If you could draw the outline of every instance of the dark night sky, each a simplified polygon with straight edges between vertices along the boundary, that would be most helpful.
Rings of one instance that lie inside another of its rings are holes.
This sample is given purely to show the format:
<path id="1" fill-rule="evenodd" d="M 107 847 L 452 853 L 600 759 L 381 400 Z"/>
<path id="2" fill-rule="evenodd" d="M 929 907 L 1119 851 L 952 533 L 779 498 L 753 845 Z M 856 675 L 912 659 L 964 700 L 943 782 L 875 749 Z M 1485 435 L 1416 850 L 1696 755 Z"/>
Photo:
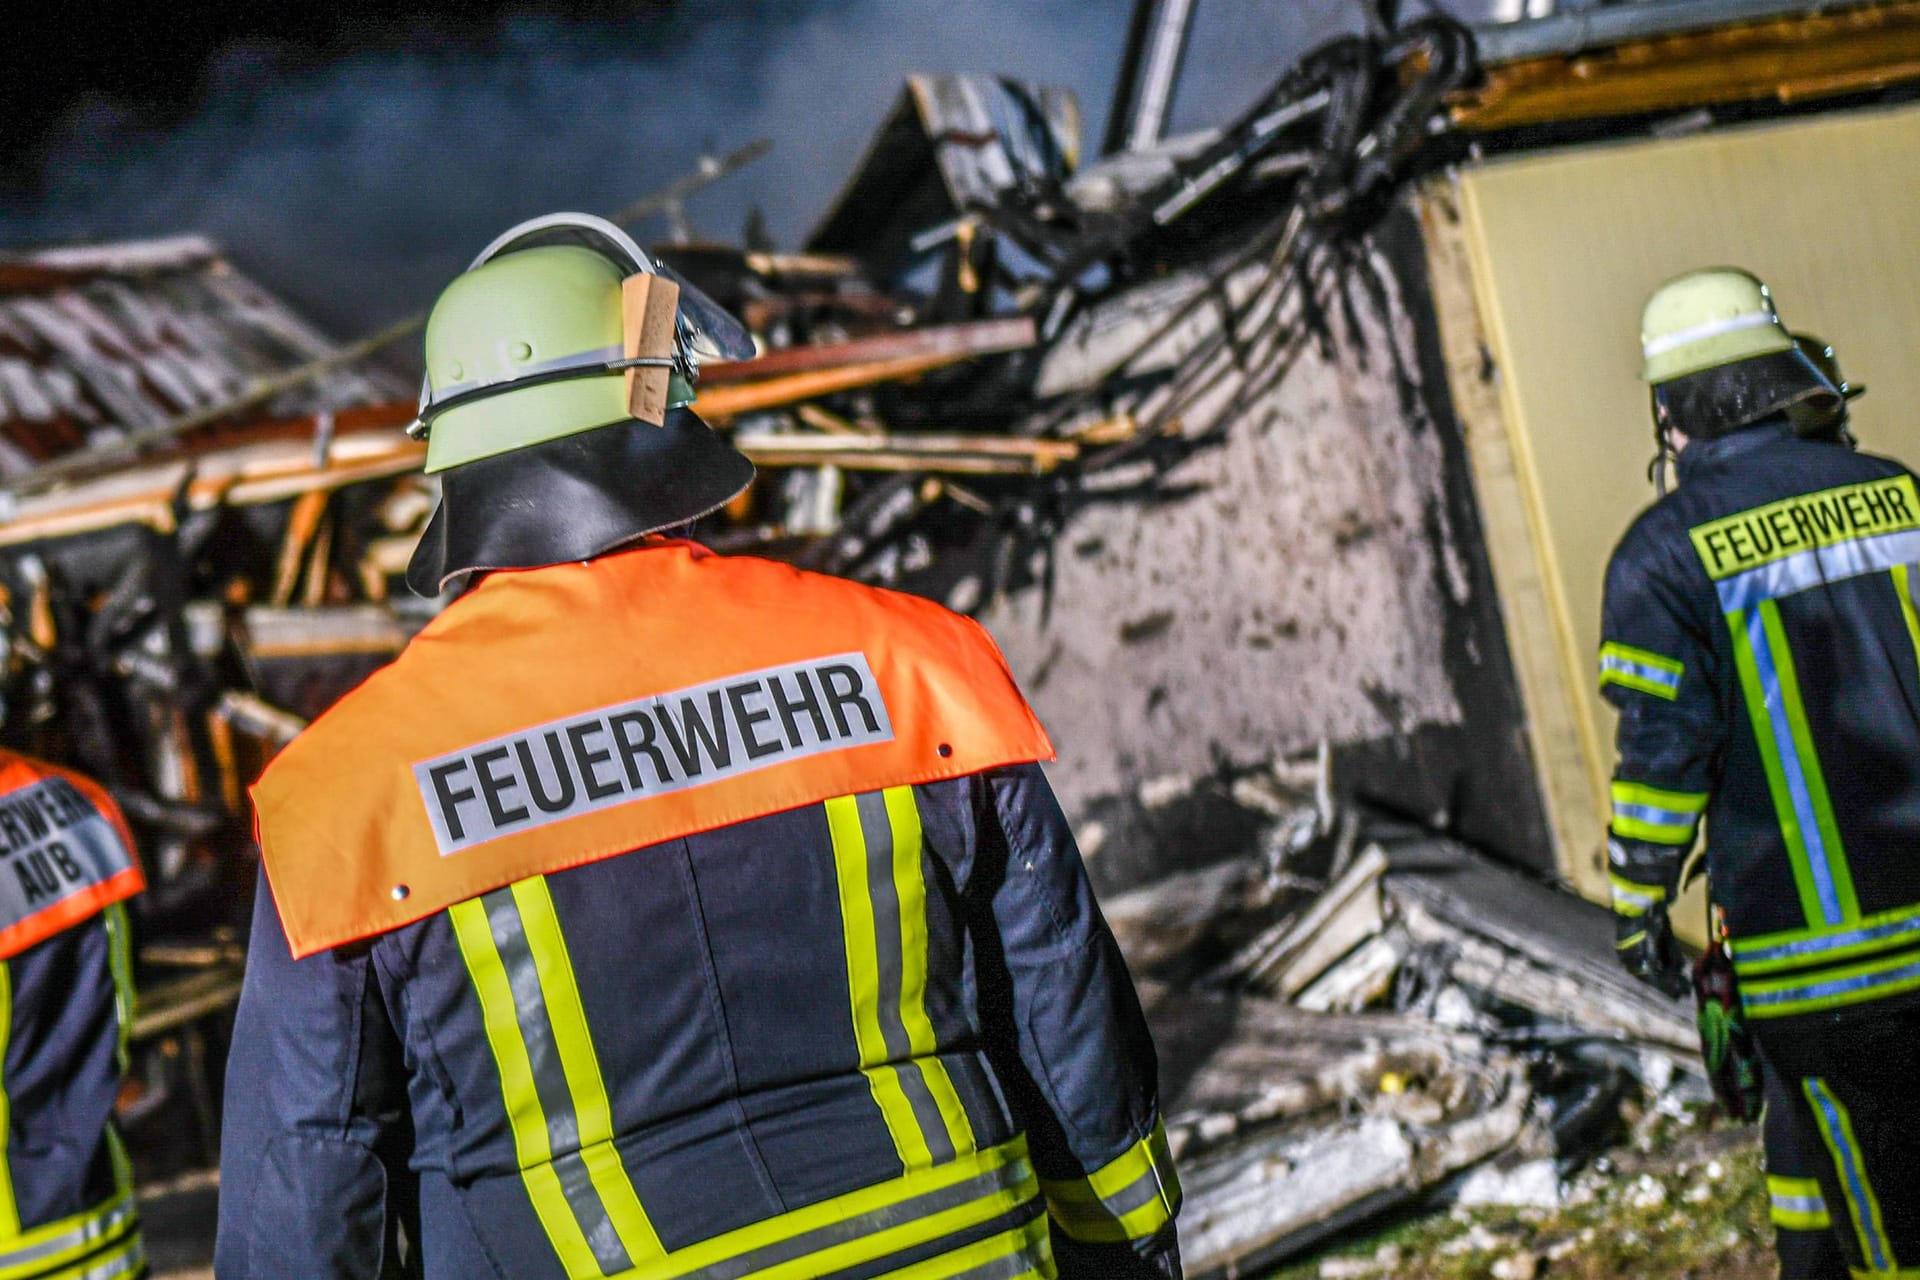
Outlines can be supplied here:
<path id="1" fill-rule="evenodd" d="M 842 182 L 909 71 L 980 71 L 1067 84 L 1079 93 L 1090 141 L 1100 138 L 1132 0 L 663 0 L 475 8 L 457 22 L 410 3 L 89 8 L 83 18 L 7 41 L 1 54 L 0 247 L 202 231 L 218 240 L 241 265 L 344 335 L 425 303 L 483 242 L 512 221 L 560 207 L 608 212 L 686 171 L 702 153 L 771 136 L 774 153 L 693 202 L 695 225 L 717 238 L 734 239 L 750 207 L 760 206 L 781 243 L 797 243 Z M 1182 129 L 1219 121 L 1248 100 L 1304 49 L 1359 18 L 1354 0 L 1202 0 L 1173 124 Z M 1447 0 L 1463 17 L 1497 0 Z"/>

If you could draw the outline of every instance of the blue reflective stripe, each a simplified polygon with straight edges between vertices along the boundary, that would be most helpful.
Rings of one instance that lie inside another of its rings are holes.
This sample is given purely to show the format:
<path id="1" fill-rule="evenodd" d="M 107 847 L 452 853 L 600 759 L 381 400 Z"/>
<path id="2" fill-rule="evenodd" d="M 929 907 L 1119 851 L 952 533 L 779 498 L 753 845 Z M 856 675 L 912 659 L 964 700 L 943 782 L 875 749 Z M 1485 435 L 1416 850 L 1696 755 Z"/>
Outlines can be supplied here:
<path id="1" fill-rule="evenodd" d="M 1844 917 L 1830 869 L 1822 835 L 1786 710 L 1774 658 L 1765 629 L 1762 611 L 1756 609 L 1747 616 L 1747 634 L 1758 679 L 1763 689 L 1769 729 L 1772 733 L 1802 839 L 1808 855 L 1806 859 L 1826 924 L 1840 924 Z"/>
<path id="2" fill-rule="evenodd" d="M 1616 801 L 1612 804 L 1615 817 L 1634 819 L 1653 825 L 1667 825 L 1679 827 L 1691 827 L 1698 819 L 1698 814 L 1670 810 L 1644 804 L 1627 803 Z"/>
<path id="3" fill-rule="evenodd" d="M 1749 947 L 1736 941 L 1733 945 L 1736 967 L 1800 956 L 1817 956 L 1823 953 L 1911 933 L 1920 933 L 1920 914 L 1905 919 L 1759 947 Z"/>
<path id="4" fill-rule="evenodd" d="M 1742 1003 L 1750 1007 L 1787 1004 L 1847 995 L 1914 978 L 1920 977 L 1920 959 L 1912 963 L 1891 969 L 1821 981 L 1816 979 L 1803 985 L 1760 991 L 1741 991 Z"/>
<path id="5" fill-rule="evenodd" d="M 1891 1266 L 1886 1244 L 1875 1222 L 1874 1199 L 1858 1154 L 1848 1137 L 1848 1128 L 1833 1097 L 1821 1079 L 1809 1079 L 1804 1082 L 1806 1093 L 1816 1108 L 1824 1133 L 1835 1156 L 1848 1192 L 1852 1213 L 1866 1254 L 1875 1270 L 1889 1270 Z"/>
<path id="6" fill-rule="evenodd" d="M 1716 585 L 1723 609 L 1727 612 L 1747 608 L 1763 600 L 1780 598 L 1826 583 L 1888 570 L 1920 559 L 1920 530 L 1908 530 L 1846 541 L 1828 547 L 1803 550 L 1782 559 L 1721 580 Z"/>
<path id="7" fill-rule="evenodd" d="M 1615 672 L 1632 676 L 1677 691 L 1680 681 L 1679 674 L 1625 659 L 1613 654 L 1602 656 L 1600 664 L 1602 672 Z"/>

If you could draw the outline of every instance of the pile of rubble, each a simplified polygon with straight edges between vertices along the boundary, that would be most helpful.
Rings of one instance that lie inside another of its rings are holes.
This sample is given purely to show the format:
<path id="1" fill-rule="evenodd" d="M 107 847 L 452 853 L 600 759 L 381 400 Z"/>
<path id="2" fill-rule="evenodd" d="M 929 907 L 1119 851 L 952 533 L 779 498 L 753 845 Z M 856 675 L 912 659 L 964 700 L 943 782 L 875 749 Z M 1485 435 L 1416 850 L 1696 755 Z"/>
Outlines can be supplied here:
<path id="1" fill-rule="evenodd" d="M 1165 1111 L 1189 1199 L 1181 1221 L 1190 1275 L 1240 1275 L 1300 1253 L 1380 1213 L 1430 1201 L 1559 1203 L 1564 1181 L 1623 1137 L 1625 1115 L 1664 1111 L 1675 1116 L 1709 1101 L 1690 1011 L 1633 983 L 1614 965 L 1607 912 L 1497 866 L 1461 845 L 1336 801 L 1324 750 L 1317 761 L 1210 782 L 1264 822 L 1253 851 L 1106 900 L 1108 919 L 1137 976 L 1161 1054 Z"/>

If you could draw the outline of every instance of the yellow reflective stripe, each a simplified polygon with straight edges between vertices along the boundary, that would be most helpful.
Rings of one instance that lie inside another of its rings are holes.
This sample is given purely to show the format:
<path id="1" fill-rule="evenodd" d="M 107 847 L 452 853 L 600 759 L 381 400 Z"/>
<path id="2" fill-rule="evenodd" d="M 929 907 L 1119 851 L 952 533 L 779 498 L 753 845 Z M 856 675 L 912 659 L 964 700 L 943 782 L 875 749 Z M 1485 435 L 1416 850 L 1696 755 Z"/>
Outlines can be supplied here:
<path id="1" fill-rule="evenodd" d="M 1850 1275 L 1856 1280 L 1920 1280 L 1920 1268 L 1910 1268 L 1898 1267 L 1880 1270 L 1850 1268 Z"/>
<path id="2" fill-rule="evenodd" d="M 1709 798 L 1709 793 L 1686 793 L 1671 791 L 1640 783 L 1615 780 L 1610 785 L 1611 799 L 1617 804 L 1640 805 L 1696 816 L 1705 811 Z"/>
<path id="3" fill-rule="evenodd" d="M 1611 683 L 1667 700 L 1675 700 L 1685 667 L 1681 662 L 1655 653 L 1614 642 L 1602 644 L 1599 660 L 1599 686 L 1602 690 Z"/>
<path id="4" fill-rule="evenodd" d="M 132 1237 L 101 1253 L 86 1258 L 58 1271 L 33 1271 L 31 1280 L 126 1280 L 140 1273 L 146 1262 L 143 1240 L 137 1231 Z"/>
<path id="5" fill-rule="evenodd" d="M 0 1240 L 0 1280 L 31 1280 L 58 1275 L 88 1275 L 120 1255 L 120 1251 L 96 1257 L 102 1250 L 137 1230 L 138 1220 L 129 1184 L 106 1202 L 93 1209 L 36 1227 L 13 1237 Z M 72 1273 L 63 1269 L 78 1263 L 84 1264 Z"/>
<path id="6" fill-rule="evenodd" d="M 1630 949 L 1640 944 L 1646 940 L 1647 934 L 1645 930 L 1639 930 L 1616 940 L 1616 950 L 1622 951 Z"/>
<path id="7" fill-rule="evenodd" d="M 1656 673 L 1673 676 L 1676 680 L 1684 674 L 1684 665 L 1681 661 L 1657 653 L 1618 642 L 1610 641 L 1603 643 L 1600 652 L 1602 660 L 1613 658 L 1632 664 L 1645 667 Z"/>
<path id="8" fill-rule="evenodd" d="M 117 1192 L 130 1195 L 134 1189 L 134 1175 L 132 1165 L 116 1123 L 110 1121 L 106 1129 L 106 1139 L 115 1176 L 115 1184 Z"/>
<path id="9" fill-rule="evenodd" d="M 1181 1200 L 1181 1187 L 1162 1123 L 1157 1120 L 1152 1133 L 1085 1179 L 1041 1180 L 1051 1213 L 1070 1237 L 1088 1242 L 1116 1242 L 1149 1238 L 1174 1217 Z"/>
<path id="10" fill-rule="evenodd" d="M 937 1056 L 937 1037 L 924 1004 L 930 951 L 927 922 L 925 881 L 923 864 L 924 836 L 914 791 L 909 785 L 888 789 L 882 794 L 893 838 L 893 873 L 901 924 L 901 973 L 900 1016 L 913 1054 L 956 1152 L 974 1149 L 976 1138 L 945 1064 Z"/>
<path id="11" fill-rule="evenodd" d="M 1770 1220 L 1776 1228 L 1794 1231 L 1829 1231 L 1832 1225 L 1830 1214 L 1823 1208 L 1816 1211 L 1783 1208 L 1778 1205 L 1771 1205 L 1769 1212 Z"/>
<path id="12" fill-rule="evenodd" d="M 5 1076 L 5 1057 L 10 1048 L 13 1012 L 10 961 L 0 961 L 0 1237 L 17 1236 L 20 1232 L 18 1208 L 13 1186 L 10 1158 L 6 1151 L 11 1136 L 11 1100 Z"/>
<path id="13" fill-rule="evenodd" d="M 610 1107 L 574 972 L 546 879 L 542 875 L 514 884 L 511 889 L 538 973 L 541 990 L 573 1104 L 583 1161 L 628 1255 L 636 1261 L 661 1256 L 664 1251 L 613 1144 L 613 1128 Z"/>
<path id="14" fill-rule="evenodd" d="M 901 1177 L 779 1215 L 669 1253 L 665 1258 L 635 1269 L 621 1280 L 678 1280 L 733 1261 L 725 1273 L 760 1280 L 809 1280 L 849 1268 L 989 1222 L 1032 1201 L 1039 1192 L 1022 1137 L 996 1148 L 965 1154 L 942 1165 L 911 1170 Z M 817 1231 L 834 1240 L 833 1228 L 869 1216 L 882 1227 L 812 1252 L 794 1250 L 792 1242 Z M 942 1202 L 942 1196 L 979 1180 L 987 1189 L 932 1211 L 896 1220 L 913 1201 Z M 786 1260 L 763 1266 L 738 1261 L 762 1249 Z"/>
<path id="15" fill-rule="evenodd" d="M 134 983 L 130 944 L 130 930 L 124 902 L 114 902 L 103 910 L 103 919 L 108 941 L 110 966 L 114 982 L 117 1025 L 116 1061 L 122 1074 L 128 1069 L 130 1035 L 136 1014 L 137 996 Z"/>
<path id="16" fill-rule="evenodd" d="M 502 1094 L 525 1187 L 547 1237 L 569 1275 L 598 1275 L 598 1264 L 552 1167 L 547 1125 L 534 1083 L 532 1067 L 518 1024 L 512 989 L 496 946 L 484 904 L 476 899 L 454 905 L 447 911 L 482 1009 L 484 1026 L 501 1081 Z"/>
<path id="17" fill-rule="evenodd" d="M 1612 910 L 1618 915 L 1637 918 L 1651 908 L 1665 902 L 1666 894 L 1663 886 L 1650 886 L 1631 881 L 1613 872 L 1609 872 Z"/>
<path id="18" fill-rule="evenodd" d="M 1046 1216 L 1041 1213 L 1025 1224 L 905 1268 L 886 1273 L 886 1280 L 953 1280 L 1000 1261 L 1018 1256 L 1030 1265 L 1027 1270 L 1014 1273 L 1009 1280 L 1051 1275 L 1052 1252 Z M 1005 1274 L 996 1268 L 993 1275 Z"/>
<path id="19" fill-rule="evenodd" d="M 931 1152 L 889 1058 L 879 1019 L 880 980 L 874 909 L 867 885 L 867 846 L 855 796 L 842 796 L 824 802 L 833 848 L 848 971 L 849 997 L 860 1066 L 903 1164 L 911 1170 L 932 1164 Z"/>
<path id="20" fill-rule="evenodd" d="M 477 898 L 451 906 L 448 913 L 482 1008 L 484 1026 L 501 1079 L 503 1095 L 515 1144 L 517 1164 L 524 1170 L 551 1160 L 547 1130 L 533 1082 L 532 1069 L 514 1010 L 513 993 L 492 938 L 491 926 L 482 903 Z"/>

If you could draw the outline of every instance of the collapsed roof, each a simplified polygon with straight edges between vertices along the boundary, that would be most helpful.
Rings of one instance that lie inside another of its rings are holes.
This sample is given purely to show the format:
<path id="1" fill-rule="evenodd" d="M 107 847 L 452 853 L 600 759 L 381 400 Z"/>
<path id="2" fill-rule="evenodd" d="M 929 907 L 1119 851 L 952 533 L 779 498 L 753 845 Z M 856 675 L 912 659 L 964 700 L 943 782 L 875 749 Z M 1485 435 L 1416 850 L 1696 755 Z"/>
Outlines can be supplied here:
<path id="1" fill-rule="evenodd" d="M 212 243 L 198 235 L 0 256 L 0 478 L 12 479 L 54 458 L 133 436 L 162 432 L 180 418 L 208 414 L 297 369 L 337 356 L 341 349 L 284 302 L 235 269 Z M 343 364 L 324 378 L 295 381 L 224 418 L 228 426 L 277 419 L 299 419 L 402 399 L 408 390 L 394 374 L 365 359 Z"/>

